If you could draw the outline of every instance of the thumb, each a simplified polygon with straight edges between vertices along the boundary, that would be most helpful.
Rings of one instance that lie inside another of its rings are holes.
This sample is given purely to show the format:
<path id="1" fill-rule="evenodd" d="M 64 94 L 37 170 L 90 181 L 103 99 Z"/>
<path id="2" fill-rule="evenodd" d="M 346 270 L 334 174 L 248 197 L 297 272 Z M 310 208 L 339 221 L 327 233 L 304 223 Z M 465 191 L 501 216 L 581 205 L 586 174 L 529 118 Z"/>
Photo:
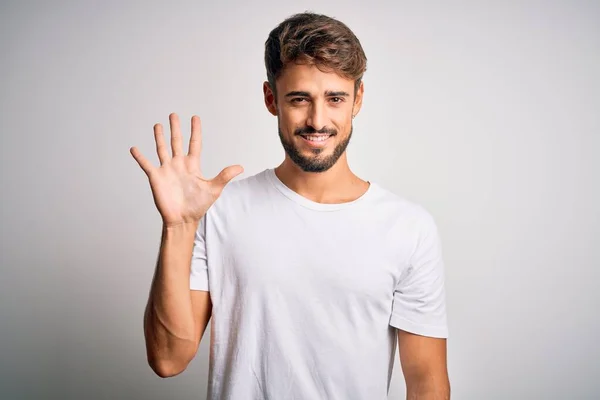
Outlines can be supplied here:
<path id="1" fill-rule="evenodd" d="M 223 169 L 212 181 L 217 184 L 221 189 L 227 185 L 231 180 L 240 174 L 244 171 L 242 165 L 233 165 L 235 166 L 230 166 Z"/>

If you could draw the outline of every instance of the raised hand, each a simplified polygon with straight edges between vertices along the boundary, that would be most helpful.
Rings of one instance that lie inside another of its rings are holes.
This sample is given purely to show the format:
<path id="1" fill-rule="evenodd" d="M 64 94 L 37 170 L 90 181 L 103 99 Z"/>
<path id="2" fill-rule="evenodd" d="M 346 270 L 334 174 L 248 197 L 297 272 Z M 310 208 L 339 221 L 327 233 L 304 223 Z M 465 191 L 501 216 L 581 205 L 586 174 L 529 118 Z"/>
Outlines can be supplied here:
<path id="1" fill-rule="evenodd" d="M 191 133 L 188 154 L 184 156 L 182 146 L 182 138 L 178 116 L 173 112 L 169 116 L 171 135 L 171 141 L 172 155 L 168 152 L 161 124 L 154 124 L 154 133 L 157 152 L 160 162 L 160 167 L 153 166 L 151 162 L 142 155 L 136 147 L 129 149 L 132 155 L 148 177 L 156 206 L 166 226 L 172 226 L 183 223 L 198 222 L 220 195 L 224 187 L 235 177 L 244 171 L 240 165 L 235 165 L 224 168 L 215 178 L 208 180 L 201 175 L 200 167 L 201 139 L 201 124 L 198 116 L 193 116 L 191 122 Z"/>

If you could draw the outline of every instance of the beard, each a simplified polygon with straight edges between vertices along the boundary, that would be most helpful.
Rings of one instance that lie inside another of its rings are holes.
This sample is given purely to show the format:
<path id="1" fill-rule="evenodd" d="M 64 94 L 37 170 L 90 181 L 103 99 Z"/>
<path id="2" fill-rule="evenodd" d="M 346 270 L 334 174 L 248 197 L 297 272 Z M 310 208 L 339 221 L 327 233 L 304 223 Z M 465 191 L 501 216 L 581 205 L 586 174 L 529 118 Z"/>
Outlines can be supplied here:
<path id="1" fill-rule="evenodd" d="M 351 138 L 353 130 L 352 124 L 347 138 L 338 143 L 331 154 L 327 156 L 321 155 L 325 149 L 316 148 L 310 150 L 312 154 L 308 156 L 303 155 L 291 140 L 287 140 L 282 133 L 280 128 L 278 127 L 279 138 L 286 153 L 295 164 L 305 172 L 321 173 L 330 169 L 338 160 L 346 150 Z M 294 133 L 294 136 L 301 134 L 320 133 L 328 133 L 337 136 L 337 131 L 328 129 L 317 131 L 309 127 L 298 128 Z"/>

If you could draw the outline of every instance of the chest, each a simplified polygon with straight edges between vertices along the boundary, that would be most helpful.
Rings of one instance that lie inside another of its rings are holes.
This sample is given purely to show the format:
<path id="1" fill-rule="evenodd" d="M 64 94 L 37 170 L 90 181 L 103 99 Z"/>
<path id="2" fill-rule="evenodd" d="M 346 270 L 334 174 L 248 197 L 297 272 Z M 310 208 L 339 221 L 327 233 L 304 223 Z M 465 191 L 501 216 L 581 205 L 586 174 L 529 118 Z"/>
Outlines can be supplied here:
<path id="1" fill-rule="evenodd" d="M 318 219 L 306 218 L 302 215 L 288 215 L 284 218 L 239 219 L 233 228 L 219 235 L 219 245 L 209 252 L 209 269 L 212 289 L 229 297 L 232 291 L 258 298 L 271 299 L 270 294 L 275 293 L 290 301 L 310 298 L 325 306 L 333 303 L 343 306 L 358 305 L 386 310 L 391 303 L 396 282 L 406 263 L 406 251 L 398 234 L 384 225 L 375 223 L 366 217 L 326 215 Z"/>

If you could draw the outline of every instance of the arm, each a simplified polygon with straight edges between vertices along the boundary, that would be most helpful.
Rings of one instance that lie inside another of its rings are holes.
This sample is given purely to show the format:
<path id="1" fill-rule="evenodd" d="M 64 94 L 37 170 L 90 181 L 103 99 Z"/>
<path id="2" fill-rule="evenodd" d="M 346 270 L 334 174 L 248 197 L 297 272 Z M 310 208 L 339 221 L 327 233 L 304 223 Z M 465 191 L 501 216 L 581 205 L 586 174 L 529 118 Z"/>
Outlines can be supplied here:
<path id="1" fill-rule="evenodd" d="M 408 400 L 446 400 L 450 398 L 450 387 L 446 363 L 447 356 L 446 345 L 448 335 L 445 296 L 445 273 L 440 239 L 435 221 L 426 213 L 418 232 L 414 250 L 407 268 L 403 273 L 395 290 L 390 324 L 398 329 L 398 343 L 401 364 L 406 383 Z"/>
<path id="2" fill-rule="evenodd" d="M 212 306 L 207 285 L 204 291 L 190 290 L 191 265 L 195 236 L 199 223 L 208 210 L 221 194 L 225 185 L 244 170 L 240 165 L 224 168 L 218 176 L 210 180 L 205 179 L 200 172 L 201 132 L 200 119 L 196 116 L 192 117 L 188 155 L 183 155 L 182 140 L 178 116 L 172 112 L 169 117 L 171 129 L 171 140 L 172 154 L 168 152 L 161 124 L 155 124 L 154 131 L 157 153 L 161 165 L 157 168 L 134 147 L 130 149 L 131 154 L 148 177 L 156 206 L 163 220 L 162 240 L 157 264 L 144 317 L 144 332 L 148 361 L 152 369 L 162 378 L 180 374 L 193 358 L 212 312 Z"/>
<path id="3" fill-rule="evenodd" d="M 446 339 L 422 336 L 410 333 L 402 330 L 398 330 L 398 337 L 399 351 L 402 370 L 405 378 L 407 390 L 407 400 L 450 400 L 450 386 L 447 368 L 447 361 Z"/>
<path id="4" fill-rule="evenodd" d="M 180 374 L 194 357 L 211 315 L 212 305 L 208 291 L 190 290 L 190 263 L 197 222 L 163 229 L 161 246 L 157 266 L 144 316 L 144 331 L 148 363 L 156 374 L 162 377 L 168 377 Z"/>

